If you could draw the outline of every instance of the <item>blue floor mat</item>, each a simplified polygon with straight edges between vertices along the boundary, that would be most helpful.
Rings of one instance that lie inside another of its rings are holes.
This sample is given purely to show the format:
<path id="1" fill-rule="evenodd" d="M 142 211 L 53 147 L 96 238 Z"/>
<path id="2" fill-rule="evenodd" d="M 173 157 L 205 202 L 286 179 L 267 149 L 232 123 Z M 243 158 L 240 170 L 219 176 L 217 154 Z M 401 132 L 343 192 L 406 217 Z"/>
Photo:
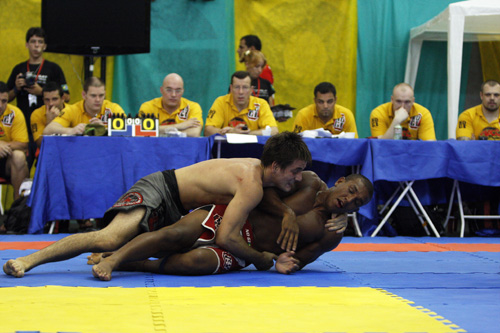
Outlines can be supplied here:
<path id="1" fill-rule="evenodd" d="M 223 286 L 231 287 L 244 286 L 266 287 L 271 286 L 311 286 L 326 287 L 331 286 L 380 288 L 413 302 L 415 306 L 426 308 L 451 321 L 469 332 L 496 333 L 500 324 L 500 318 L 497 314 L 500 297 L 500 252 L 367 252 L 333 251 L 322 256 L 315 262 L 305 267 L 303 271 L 288 276 L 280 274 L 273 270 L 264 272 L 256 271 L 253 266 L 241 271 L 221 275 L 194 277 L 156 275 L 131 272 L 114 272 L 112 281 L 106 282 L 100 281 L 91 276 L 91 266 L 86 264 L 87 253 L 63 262 L 46 264 L 35 268 L 20 279 L 0 274 L 0 287 L 57 285 L 62 286 L 117 287 L 172 287 L 189 286 L 200 287 Z M 477 243 L 498 244 L 499 239 L 487 238 L 446 238 L 438 239 L 430 237 L 417 238 L 403 237 L 390 238 L 382 237 L 373 238 L 345 238 L 343 243 L 406 243 L 410 244 L 433 243 L 460 243 L 464 244 Z M 9 242 L 49 241 L 60 239 L 66 235 L 36 235 L 8 236 L 2 235 L 0 241 Z M 0 250 L 0 264 L 4 264 L 6 260 L 29 254 L 35 250 Z"/>

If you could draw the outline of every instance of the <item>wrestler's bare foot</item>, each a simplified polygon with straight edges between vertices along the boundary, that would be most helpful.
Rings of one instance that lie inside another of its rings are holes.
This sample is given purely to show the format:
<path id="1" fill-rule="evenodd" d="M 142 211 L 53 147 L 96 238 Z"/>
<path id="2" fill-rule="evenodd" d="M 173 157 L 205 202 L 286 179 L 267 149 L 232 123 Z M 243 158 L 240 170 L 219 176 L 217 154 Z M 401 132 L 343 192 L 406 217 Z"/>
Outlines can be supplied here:
<path id="1" fill-rule="evenodd" d="M 87 262 L 88 265 L 95 265 L 100 263 L 102 259 L 107 257 L 113 254 L 113 252 L 106 252 L 104 253 L 92 253 L 91 255 L 87 256 L 88 261 Z"/>
<path id="2" fill-rule="evenodd" d="M 110 281 L 111 279 L 111 274 L 113 270 L 112 265 L 106 261 L 102 261 L 98 264 L 93 266 L 92 269 L 92 273 L 94 277 L 98 278 L 103 281 Z"/>
<path id="3" fill-rule="evenodd" d="M 19 278 L 23 277 L 26 270 L 26 266 L 21 259 L 11 259 L 4 264 L 3 269 L 5 273 L 5 274 L 14 276 L 15 277 Z"/>

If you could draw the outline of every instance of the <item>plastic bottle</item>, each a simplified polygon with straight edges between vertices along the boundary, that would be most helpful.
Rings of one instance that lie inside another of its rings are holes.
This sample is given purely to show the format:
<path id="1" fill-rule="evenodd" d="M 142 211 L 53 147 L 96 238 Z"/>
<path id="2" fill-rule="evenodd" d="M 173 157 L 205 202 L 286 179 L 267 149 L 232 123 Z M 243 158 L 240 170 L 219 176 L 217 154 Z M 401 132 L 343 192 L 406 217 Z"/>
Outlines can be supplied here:
<path id="1" fill-rule="evenodd" d="M 394 128 L 394 139 L 397 140 L 401 140 L 402 138 L 402 126 L 400 125 L 396 125 Z"/>

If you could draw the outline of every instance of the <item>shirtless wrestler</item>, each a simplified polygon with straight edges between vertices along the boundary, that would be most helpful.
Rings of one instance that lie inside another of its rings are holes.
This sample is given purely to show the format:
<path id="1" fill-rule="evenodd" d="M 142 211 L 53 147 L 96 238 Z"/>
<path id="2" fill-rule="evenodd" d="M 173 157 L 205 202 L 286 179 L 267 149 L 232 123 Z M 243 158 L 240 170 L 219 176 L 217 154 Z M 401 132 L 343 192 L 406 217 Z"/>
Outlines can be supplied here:
<path id="1" fill-rule="evenodd" d="M 243 268 L 251 263 L 214 244 L 220 223 L 225 215 L 225 205 L 209 205 L 196 210 L 184 217 L 177 223 L 154 232 L 139 235 L 116 252 L 102 259 L 99 264 L 93 266 L 93 275 L 101 280 L 110 281 L 112 270 L 132 270 L 166 274 L 189 275 L 199 275 L 219 273 Z M 333 214 L 342 214 L 355 211 L 370 201 L 373 193 L 373 187 L 370 181 L 361 175 L 355 174 L 339 179 L 330 190 L 313 172 L 304 172 L 303 177 L 315 177 L 315 185 L 306 190 L 297 192 L 283 201 L 298 214 L 297 220 L 300 230 L 297 251 L 284 251 L 275 241 L 281 231 L 280 217 L 267 213 L 258 207 L 250 212 L 247 222 L 241 230 L 241 237 L 245 242 L 256 250 L 276 254 L 276 269 L 281 273 L 287 274 L 297 271 L 315 260 L 322 254 L 335 248 L 341 241 L 342 233 L 331 232 L 324 226 Z M 152 256 L 164 259 L 148 260 Z"/>
<path id="2" fill-rule="evenodd" d="M 246 220 L 250 211 L 260 203 L 264 193 L 263 187 L 276 187 L 286 192 L 291 190 L 296 182 L 301 180 L 302 172 L 311 159 L 310 152 L 300 136 L 289 132 L 284 132 L 269 138 L 265 145 L 261 159 L 246 158 L 224 159 L 212 159 L 179 169 L 154 173 L 141 179 L 106 212 L 103 220 L 111 222 L 100 231 L 70 235 L 43 249 L 27 256 L 7 261 L 3 267 L 5 273 L 17 277 L 23 277 L 26 272 L 41 264 L 69 259 L 86 252 L 110 252 L 118 249 L 140 233 L 155 230 L 171 224 L 177 221 L 190 210 L 208 204 L 228 204 L 227 208 L 216 238 L 217 245 L 229 250 L 235 255 L 253 263 L 260 269 L 267 269 L 273 266 L 274 253 L 260 252 L 248 246 L 240 236 L 240 231 Z M 286 249 L 293 249 L 298 235 L 298 228 L 294 219 L 283 218 L 284 235 L 281 239 L 281 245 Z"/>

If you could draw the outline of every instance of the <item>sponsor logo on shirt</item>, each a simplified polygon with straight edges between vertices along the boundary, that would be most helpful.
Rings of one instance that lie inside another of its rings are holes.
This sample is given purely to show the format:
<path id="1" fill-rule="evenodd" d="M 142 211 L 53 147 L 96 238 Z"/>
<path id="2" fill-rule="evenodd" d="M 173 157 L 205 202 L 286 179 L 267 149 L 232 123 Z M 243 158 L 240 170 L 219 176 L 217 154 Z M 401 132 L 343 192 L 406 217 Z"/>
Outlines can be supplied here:
<path id="1" fill-rule="evenodd" d="M 249 109 L 247 116 L 249 120 L 254 121 L 258 120 L 259 119 L 260 103 L 254 103 L 254 109 Z"/>
<path id="2" fill-rule="evenodd" d="M 500 129 L 492 127 L 487 127 L 483 129 L 482 129 L 480 133 L 479 132 L 478 140 L 496 140 L 494 141 L 500 140 Z"/>
<path id="3" fill-rule="evenodd" d="M 234 128 L 235 127 L 240 124 L 246 124 L 246 123 L 243 118 L 238 117 L 234 117 L 236 118 L 231 119 L 228 124 L 229 126 Z"/>
<path id="4" fill-rule="evenodd" d="M 104 113 L 102 117 L 101 118 L 103 122 L 107 122 L 110 117 L 112 113 L 111 109 L 107 108 L 104 111 Z"/>
<path id="5" fill-rule="evenodd" d="M 2 120 L 2 124 L 6 126 L 11 127 L 13 123 L 15 117 L 15 113 L 11 111 L 12 112 L 4 116 Z"/>
<path id="6" fill-rule="evenodd" d="M 346 121 L 345 115 L 343 113 L 339 118 L 335 119 L 334 118 L 333 128 L 337 131 L 342 131 Z"/>
<path id="7" fill-rule="evenodd" d="M 179 114 L 178 115 L 179 119 L 183 120 L 187 120 L 189 115 L 189 111 L 190 109 L 188 104 L 184 109 L 180 110 Z"/>
<path id="8" fill-rule="evenodd" d="M 421 122 L 422 116 L 420 113 L 419 114 L 413 117 L 411 117 L 409 124 L 409 128 L 413 130 L 417 130 L 419 127 Z"/>

